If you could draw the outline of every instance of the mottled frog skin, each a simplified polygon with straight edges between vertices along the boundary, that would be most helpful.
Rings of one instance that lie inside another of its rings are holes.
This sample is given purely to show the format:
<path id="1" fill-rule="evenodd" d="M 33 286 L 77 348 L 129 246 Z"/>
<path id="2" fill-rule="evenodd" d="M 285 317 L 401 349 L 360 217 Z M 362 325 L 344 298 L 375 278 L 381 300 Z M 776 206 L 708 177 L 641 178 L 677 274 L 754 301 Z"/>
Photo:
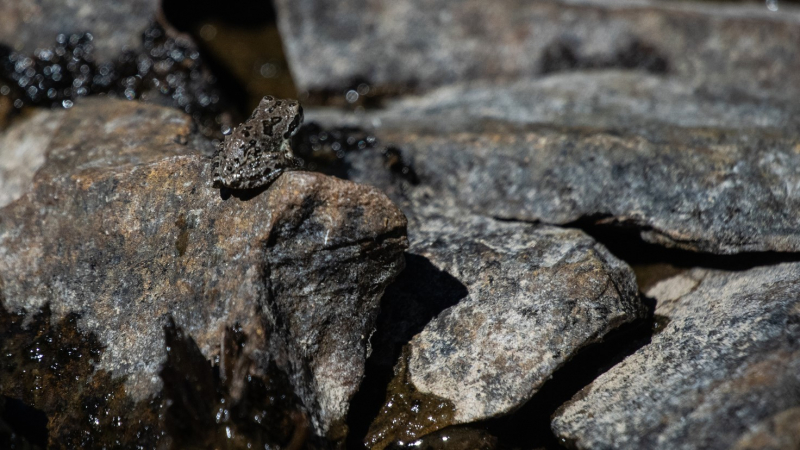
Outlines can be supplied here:
<path id="1" fill-rule="evenodd" d="M 216 188 L 226 187 L 232 189 L 251 189 L 269 185 L 285 171 L 300 169 L 303 161 L 293 155 L 289 139 L 293 136 L 303 119 L 303 112 L 299 102 L 292 100 L 277 99 L 271 96 L 265 96 L 261 101 L 248 120 L 238 126 L 226 137 L 213 157 L 213 183 Z"/>

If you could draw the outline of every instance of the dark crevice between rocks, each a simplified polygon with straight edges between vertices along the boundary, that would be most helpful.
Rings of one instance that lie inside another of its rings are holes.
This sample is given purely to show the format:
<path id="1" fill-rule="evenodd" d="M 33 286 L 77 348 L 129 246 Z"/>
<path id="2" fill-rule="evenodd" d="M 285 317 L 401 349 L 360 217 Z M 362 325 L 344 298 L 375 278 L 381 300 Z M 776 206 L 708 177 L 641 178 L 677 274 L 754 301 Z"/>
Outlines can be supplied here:
<path id="1" fill-rule="evenodd" d="M 388 386 L 394 375 L 394 365 L 399 359 L 403 348 L 415 334 L 419 333 L 429 321 L 445 309 L 454 305 L 467 296 L 467 289 L 463 284 L 446 272 L 438 270 L 425 256 L 405 253 L 406 267 L 394 282 L 388 286 L 381 301 L 381 312 L 377 320 L 376 330 L 371 339 L 373 351 L 366 363 L 365 376 L 358 391 L 351 402 L 347 420 L 349 432 L 345 448 L 352 449 L 364 449 L 364 439 L 373 420 L 378 414 L 386 400 Z"/>
<path id="2" fill-rule="evenodd" d="M 162 0 L 161 7 L 165 18 L 180 31 L 187 32 L 193 29 L 196 24 L 209 19 L 216 19 L 238 27 L 257 27 L 265 25 L 274 24 L 276 20 L 276 13 L 271 0 L 230 0 L 222 3 L 217 0 Z"/>
<path id="3" fill-rule="evenodd" d="M 18 399 L 4 396 L 0 396 L 0 448 L 8 449 L 13 448 L 35 448 L 42 449 L 46 448 L 48 440 L 47 415 L 42 411 L 24 403 Z"/>
<path id="4" fill-rule="evenodd" d="M 166 21 L 177 30 L 192 37 L 209 69 L 213 74 L 237 113 L 236 122 L 249 115 L 248 106 L 253 103 L 242 81 L 238 79 L 227 62 L 215 56 L 204 39 L 198 33 L 201 24 L 209 20 L 219 20 L 235 28 L 255 28 L 267 26 L 275 26 L 276 14 L 271 1 L 247 0 L 235 0 L 223 2 L 212 0 L 193 1 L 189 0 L 162 0 L 161 8 Z M 230 45 L 242 45 L 234 41 Z M 276 45 L 282 45 L 279 41 Z"/>
<path id="5" fill-rule="evenodd" d="M 562 38 L 553 42 L 543 50 L 540 65 L 542 74 L 591 69 L 605 69 L 616 68 L 630 70 L 641 70 L 656 74 L 665 74 L 669 72 L 669 63 L 667 57 L 655 46 L 635 39 L 618 48 L 611 55 L 585 56 L 580 53 L 580 42 L 576 39 Z"/>
<path id="6" fill-rule="evenodd" d="M 671 248 L 645 241 L 640 234 L 653 230 L 651 228 L 638 226 L 634 224 L 614 222 L 614 216 L 608 214 L 595 214 L 575 221 L 555 226 L 580 229 L 605 246 L 612 254 L 629 264 L 635 272 L 640 291 L 645 292 L 658 281 L 678 274 L 692 268 L 704 268 L 729 271 L 744 271 L 760 266 L 766 266 L 792 262 L 800 262 L 800 252 L 778 252 L 774 251 L 754 252 L 745 252 L 734 254 L 718 254 Z M 492 217 L 496 220 L 506 222 L 543 223 L 539 221 L 529 221 L 503 217 Z"/>
<path id="7" fill-rule="evenodd" d="M 271 0 L 234 0 L 223 2 L 212 0 L 162 0 L 162 9 L 165 20 L 178 30 L 191 36 L 198 46 L 206 62 L 239 111 L 245 118 L 265 94 L 283 98 L 298 97 L 283 50 L 283 43 L 276 24 L 276 12 Z"/>
<path id="8" fill-rule="evenodd" d="M 636 274 L 640 290 L 644 292 L 661 280 L 695 267 L 732 271 L 744 271 L 759 266 L 765 266 L 800 261 L 800 252 L 746 252 L 729 255 L 714 254 L 666 247 L 643 240 L 640 233 L 650 230 L 626 224 L 597 224 L 607 217 L 589 217 L 563 226 L 580 229 L 608 248 L 610 252 L 630 265 Z"/>
<path id="9" fill-rule="evenodd" d="M 165 343 L 167 350 L 167 360 L 160 374 L 164 384 L 163 396 L 168 400 L 164 424 L 176 448 L 301 448 L 308 440 L 308 419 L 301 410 L 299 400 L 293 394 L 287 377 L 271 363 L 262 376 L 255 376 L 253 362 L 246 351 L 248 336 L 237 326 L 225 329 L 220 364 L 213 364 L 204 357 L 194 340 L 170 319 L 165 327 Z"/>
<path id="10" fill-rule="evenodd" d="M 304 161 L 304 169 L 318 172 L 344 179 L 357 179 L 360 183 L 370 184 L 382 190 L 392 199 L 403 198 L 407 190 L 420 183 L 420 179 L 405 152 L 396 146 L 383 144 L 373 135 L 358 127 L 350 126 L 326 128 L 311 122 L 300 127 L 292 140 L 293 153 Z"/>
<path id="11" fill-rule="evenodd" d="M 224 201 L 228 200 L 229 198 L 234 197 L 241 201 L 248 201 L 256 197 L 268 189 L 272 185 L 270 184 L 254 188 L 246 189 L 230 189 L 222 186 L 219 190 L 220 194 L 220 198 Z"/>

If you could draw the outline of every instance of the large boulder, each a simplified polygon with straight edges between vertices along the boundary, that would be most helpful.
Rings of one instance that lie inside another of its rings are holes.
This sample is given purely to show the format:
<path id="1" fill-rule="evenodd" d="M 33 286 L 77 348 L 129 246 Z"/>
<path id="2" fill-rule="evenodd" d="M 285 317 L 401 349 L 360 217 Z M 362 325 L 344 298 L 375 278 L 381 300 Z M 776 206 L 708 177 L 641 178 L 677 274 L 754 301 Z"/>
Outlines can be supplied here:
<path id="1" fill-rule="evenodd" d="M 797 416 L 796 410 L 800 403 L 800 301 L 797 296 L 800 264 L 790 263 L 736 272 L 695 269 L 659 283 L 647 293 L 658 301 L 655 313 L 660 327 L 650 342 L 587 386 L 554 415 L 552 427 L 557 436 L 581 449 L 619 448 L 687 449 L 702 448 L 714 449 L 750 448 L 753 442 L 762 442 L 757 448 L 767 448 L 769 442 L 797 442 L 797 427 L 786 421 Z"/>
<path id="2" fill-rule="evenodd" d="M 166 358 L 164 327 L 173 323 L 194 341 L 207 360 L 220 361 L 225 330 L 233 327 L 248 338 L 245 360 L 252 362 L 252 373 L 264 373 L 272 362 L 284 370 L 309 413 L 314 433 L 341 439 L 349 400 L 361 382 L 367 345 L 383 290 L 403 267 L 406 219 L 386 196 L 369 187 L 309 172 L 286 173 L 264 192 L 230 193 L 211 188 L 211 162 L 190 143 L 202 140 L 193 133 L 191 118 L 176 110 L 138 103 L 97 99 L 70 109 L 48 147 L 46 161 L 34 177 L 32 189 L 0 211 L 0 288 L 3 308 L 31 315 L 48 305 L 54 321 L 77 313 L 81 332 L 94 336 L 104 349 L 97 368 L 125 381 L 127 395 L 138 402 L 158 394 L 161 384 L 159 375 Z"/>
<path id="3" fill-rule="evenodd" d="M 770 91 L 791 95 L 800 92 L 800 60 L 795 42 L 800 38 L 800 13 L 790 5 L 781 4 L 781 13 L 772 13 L 761 5 L 705 5 L 689 3 L 549 0 L 545 1 L 418 0 L 402 2 L 389 0 L 277 0 L 279 24 L 292 70 L 299 88 L 312 91 L 335 91 L 365 83 L 380 88 L 426 89 L 459 81 L 531 78 L 546 73 L 587 68 L 615 67 L 678 75 L 687 83 L 705 85 L 713 89 L 729 85 L 758 95 Z"/>
<path id="4" fill-rule="evenodd" d="M 399 278 L 405 283 L 387 291 L 381 323 L 384 333 L 377 335 L 376 352 L 386 349 L 391 338 L 409 335 L 404 329 L 418 326 L 413 317 L 438 302 L 453 302 L 413 337 L 399 363 L 384 406 L 366 439 L 371 448 L 382 448 L 393 441 L 410 442 L 426 434 L 449 425 L 476 422 L 508 414 L 525 404 L 563 364 L 588 345 L 600 341 L 609 331 L 645 316 L 645 309 L 639 300 L 633 271 L 598 243 L 579 230 L 498 221 L 438 205 L 415 208 L 409 235 L 413 257 L 409 265 L 415 276 Z"/>

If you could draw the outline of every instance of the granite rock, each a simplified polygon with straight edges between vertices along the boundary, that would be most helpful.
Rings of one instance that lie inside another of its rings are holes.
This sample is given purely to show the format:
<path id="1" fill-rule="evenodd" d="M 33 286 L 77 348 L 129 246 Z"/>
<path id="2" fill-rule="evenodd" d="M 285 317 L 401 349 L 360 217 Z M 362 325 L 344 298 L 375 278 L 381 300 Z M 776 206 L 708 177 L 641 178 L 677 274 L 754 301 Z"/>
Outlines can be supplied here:
<path id="1" fill-rule="evenodd" d="M 742 437 L 733 448 L 737 450 L 753 449 L 770 450 L 791 449 L 800 448 L 800 407 L 794 407 L 776 414 L 764 420 L 751 428 L 751 430 Z"/>
<path id="2" fill-rule="evenodd" d="M 375 448 L 381 448 L 393 440 L 408 441 L 448 425 L 468 423 L 504 415 L 522 406 L 552 374 L 582 348 L 601 339 L 607 333 L 620 325 L 643 317 L 646 311 L 639 301 L 633 273 L 627 265 L 614 257 L 602 246 L 579 230 L 498 221 L 431 204 L 416 208 L 410 216 L 409 237 L 414 265 L 428 264 L 441 274 L 407 281 L 426 284 L 417 289 L 389 289 L 383 304 L 395 317 L 389 321 L 400 327 L 399 318 L 414 317 L 414 310 L 423 309 L 442 295 L 442 286 L 449 286 L 453 304 L 442 311 L 411 339 L 406 357 L 407 371 L 397 368 L 398 376 L 406 378 L 413 395 L 421 394 L 439 402 L 433 409 L 440 418 L 434 423 L 428 423 L 429 410 L 410 404 L 415 415 L 403 410 L 401 399 L 389 396 L 378 421 L 372 427 L 366 441 Z M 406 334 L 395 330 L 387 334 L 402 336 Z M 411 321 L 406 326 L 419 326 Z"/>
<path id="3" fill-rule="evenodd" d="M 41 110 L 35 112 L 29 117 L 14 123 L 0 135 L 0 207 L 7 205 L 21 196 L 31 187 L 34 174 L 45 161 L 45 151 L 53 137 L 63 115 L 61 111 L 49 111 Z"/>
<path id="4" fill-rule="evenodd" d="M 55 37 L 61 33 L 65 34 L 91 32 L 95 39 L 96 58 L 101 62 L 108 62 L 127 48 L 132 49 L 139 45 L 141 32 L 157 15 L 159 8 L 159 0 L 138 0 L 122 2 L 108 2 L 100 0 L 91 0 L 76 2 L 65 2 L 57 0 L 5 0 L 0 5 L 0 17 L 4 17 L 0 32 L 0 43 L 8 45 L 16 51 L 31 54 L 37 49 L 51 46 Z"/>
<path id="5" fill-rule="evenodd" d="M 418 184 L 474 213 L 503 219 L 539 222 L 556 225 L 599 224 L 638 228 L 644 240 L 671 247 L 722 254 L 769 251 L 800 252 L 800 241 L 794 230 L 800 214 L 794 191 L 800 180 L 798 145 L 797 107 L 786 101 L 770 105 L 759 100 L 737 102 L 731 97 L 695 97 L 696 90 L 684 89 L 677 80 L 609 72 L 596 74 L 565 74 L 534 82 L 520 82 L 509 85 L 443 88 L 425 96 L 396 102 L 385 111 L 338 117 L 331 110 L 307 111 L 307 119 L 329 127 L 355 125 L 369 129 L 382 144 L 399 148 L 418 176 Z M 375 170 L 360 170 L 361 166 L 375 167 L 374 154 L 352 152 L 344 157 L 352 160 L 352 180 L 369 183 L 390 191 L 381 180 L 374 180 Z M 412 198 L 419 189 L 412 186 L 402 194 Z"/>
<path id="6" fill-rule="evenodd" d="M 614 67 L 675 74 L 690 83 L 713 87 L 734 86 L 748 92 L 782 92 L 788 95 L 800 91 L 798 47 L 800 13 L 794 6 L 782 4 L 780 14 L 772 13 L 761 5 L 714 5 L 637 1 L 576 1 L 554 0 L 532 2 L 521 0 L 499 2 L 436 0 L 405 2 L 353 0 L 336 2 L 320 0 L 280 0 L 276 2 L 280 28 L 298 88 L 313 91 L 338 91 L 363 82 L 374 86 L 425 89 L 459 81 L 530 78 L 555 71 Z"/>
<path id="7" fill-rule="evenodd" d="M 789 442 L 796 437 L 797 428 L 784 422 L 800 404 L 800 302 L 797 297 L 800 263 L 755 268 L 744 272 L 730 272 L 696 269 L 661 282 L 647 293 L 657 300 L 655 314 L 664 325 L 653 337 L 651 342 L 599 377 L 555 413 L 551 428 L 563 441 L 582 449 L 605 448 L 726 449 L 738 444 L 747 449 L 747 440 L 759 438 L 755 435 L 771 427 L 773 442 Z"/>
<path id="8" fill-rule="evenodd" d="M 4 309 L 32 314 L 48 304 L 55 320 L 78 313 L 81 331 L 95 335 L 104 350 L 97 368 L 123 378 L 129 396 L 140 401 L 159 393 L 159 369 L 166 357 L 163 328 L 171 320 L 191 337 L 207 360 L 220 358 L 223 331 L 234 326 L 249 337 L 246 354 L 256 372 L 274 361 L 288 373 L 295 390 L 309 411 L 314 433 L 341 438 L 341 427 L 349 402 L 363 375 L 366 346 L 384 286 L 402 269 L 406 218 L 384 195 L 372 188 L 314 173 L 296 172 L 282 176 L 267 190 L 232 194 L 211 188 L 209 159 L 189 144 L 197 140 L 190 117 L 172 109 L 132 102 L 99 99 L 85 102 L 68 111 L 48 148 L 46 160 L 33 179 L 33 189 L 0 211 L 0 276 Z"/>
<path id="9" fill-rule="evenodd" d="M 780 93 L 764 97 L 749 95 L 736 88 L 712 90 L 704 86 L 695 86 L 675 76 L 656 75 L 642 72 L 607 69 L 552 74 L 534 79 L 523 79 L 505 83 L 478 81 L 458 83 L 436 89 L 421 95 L 403 97 L 387 102 L 385 108 L 372 110 L 364 115 L 332 108 L 319 108 L 306 110 L 306 120 L 329 126 L 353 125 L 379 130 L 408 130 L 447 133 L 463 132 L 495 127 L 501 124 L 510 130 L 538 125 L 614 130 L 619 132 L 634 133 L 657 139 L 677 133 L 684 127 L 734 130 L 765 129 L 796 135 L 800 130 L 800 106 Z"/>

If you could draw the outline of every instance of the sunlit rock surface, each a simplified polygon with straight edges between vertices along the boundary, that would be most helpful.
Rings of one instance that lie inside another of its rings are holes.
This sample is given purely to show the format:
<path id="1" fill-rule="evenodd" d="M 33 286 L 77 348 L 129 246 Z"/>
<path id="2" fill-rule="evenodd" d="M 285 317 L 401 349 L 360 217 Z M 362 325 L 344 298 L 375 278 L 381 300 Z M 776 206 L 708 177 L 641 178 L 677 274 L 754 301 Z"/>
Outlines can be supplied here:
<path id="1" fill-rule="evenodd" d="M 441 287 L 462 283 L 465 296 L 439 314 L 411 340 L 406 373 L 400 373 L 416 391 L 442 401 L 452 412 L 443 409 L 436 423 L 420 425 L 417 435 L 405 431 L 426 417 L 429 411 L 402 411 L 400 400 L 390 396 L 368 438 L 368 442 L 380 448 L 393 438 L 407 442 L 431 431 L 453 424 L 476 422 L 508 413 L 522 406 L 555 371 L 585 346 L 598 341 L 607 333 L 620 325 L 644 316 L 646 310 L 639 301 L 634 276 L 630 268 L 581 231 L 517 223 L 506 223 L 453 210 L 446 215 L 441 207 L 419 207 L 410 222 L 410 252 L 426 263 L 455 280 L 442 284 L 444 275 L 435 277 L 440 283 L 431 283 L 420 277 L 414 278 L 426 286 L 414 297 L 415 288 L 410 286 L 396 299 L 390 297 L 384 300 L 396 320 L 426 306 L 425 292 L 432 300 L 448 293 L 440 291 Z M 404 417 L 392 422 L 392 417 Z"/>
<path id="2" fill-rule="evenodd" d="M 783 133 L 797 134 L 800 130 L 800 105 L 779 91 L 760 97 L 736 87 L 712 89 L 708 86 L 696 85 L 671 75 L 660 75 L 615 69 L 599 69 L 549 74 L 540 78 L 501 82 L 479 81 L 455 83 L 423 94 L 405 96 L 386 102 L 386 108 L 371 110 L 365 115 L 330 109 L 311 110 L 306 119 L 324 124 L 343 122 L 377 129 L 401 130 L 405 129 L 448 132 L 462 132 L 502 125 L 509 128 L 545 125 L 635 132 L 655 139 L 677 133 L 684 127 L 734 130 L 765 129 Z"/>
<path id="3" fill-rule="evenodd" d="M 271 359 L 289 374 L 291 383 L 310 414 L 314 433 L 340 438 L 349 400 L 362 378 L 367 344 L 383 289 L 403 267 L 406 218 L 385 196 L 372 188 L 310 172 L 285 173 L 268 190 L 233 195 L 210 187 L 210 161 L 189 144 L 197 140 L 190 117 L 172 109 L 130 102 L 97 99 L 70 109 L 47 149 L 47 159 L 34 178 L 33 189 L 0 211 L 0 286 L 4 307 L 10 311 L 26 311 L 29 316 L 48 304 L 55 321 L 76 312 L 81 331 L 94 334 L 104 349 L 97 368 L 124 378 L 128 396 L 141 401 L 159 392 L 159 370 L 165 360 L 164 327 L 170 318 L 191 337 L 207 360 L 220 358 L 225 328 L 235 327 L 248 338 L 245 359 L 252 362 L 254 373 L 265 371 Z"/>
<path id="4" fill-rule="evenodd" d="M 34 174 L 45 161 L 45 152 L 60 123 L 63 113 L 55 111 L 36 111 L 32 116 L 18 121 L 0 135 L 0 207 L 7 205 L 18 198 L 32 187 L 32 182 Z"/>
<path id="5" fill-rule="evenodd" d="M 772 13 L 761 5 L 714 5 L 637 1 L 535 1 L 517 0 L 498 2 L 448 0 L 397 2 L 391 0 L 326 2 L 321 0 L 280 0 L 276 2 L 280 26 L 292 70 L 299 88 L 313 91 L 338 90 L 363 82 L 371 85 L 423 89 L 465 80 L 533 78 L 544 73 L 590 68 L 614 67 L 677 75 L 689 83 L 716 87 L 733 86 L 748 92 L 781 92 L 791 96 L 800 91 L 800 60 L 796 43 L 800 37 L 800 13 L 791 5 L 781 4 L 779 13 Z"/>
<path id="6" fill-rule="evenodd" d="M 737 100 L 732 92 L 719 97 L 703 95 L 673 79 L 614 72 L 577 74 L 558 74 L 547 79 L 494 86 L 485 84 L 442 88 L 427 95 L 394 102 L 385 111 L 344 116 L 325 110 L 307 112 L 307 119 L 328 126 L 358 125 L 370 130 L 382 143 L 397 146 L 414 169 L 421 186 L 429 186 L 438 198 L 447 198 L 472 212 L 492 217 L 560 225 L 604 223 L 638 228 L 645 240 L 671 247 L 723 254 L 767 251 L 800 252 L 800 240 L 794 230 L 800 214 L 795 188 L 800 182 L 797 107 L 787 101 Z M 359 169 L 369 154 L 352 153 L 353 179 L 381 186 Z M 415 188 L 406 189 L 406 196 L 414 197 Z"/>
<path id="7" fill-rule="evenodd" d="M 797 296 L 800 264 L 792 263 L 752 269 L 745 272 L 727 272 L 696 269 L 660 283 L 647 292 L 658 301 L 655 313 L 665 325 L 648 344 L 599 377 L 560 409 L 553 418 L 552 427 L 557 436 L 581 449 L 618 448 L 691 449 L 695 448 L 726 449 L 738 444 L 742 448 L 750 448 L 755 439 L 767 439 L 755 448 L 770 448 L 767 442 L 797 442 L 797 427 L 784 422 L 800 404 L 800 301 Z"/>

